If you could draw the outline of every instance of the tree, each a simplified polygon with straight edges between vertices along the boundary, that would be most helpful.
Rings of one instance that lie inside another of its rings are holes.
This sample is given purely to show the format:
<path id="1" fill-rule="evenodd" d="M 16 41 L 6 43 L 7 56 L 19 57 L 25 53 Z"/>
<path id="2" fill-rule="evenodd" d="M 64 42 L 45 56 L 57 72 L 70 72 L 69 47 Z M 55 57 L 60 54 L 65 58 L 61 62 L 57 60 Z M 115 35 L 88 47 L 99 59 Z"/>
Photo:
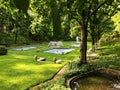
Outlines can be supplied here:
<path id="1" fill-rule="evenodd" d="M 19 10 L 20 13 L 21 11 L 25 13 L 26 15 L 27 13 L 27 11 L 29 7 L 30 1 L 31 0 L 13 0 L 13 2 L 15 5 Z M 12 0 L 11 1 L 12 3 Z"/>
<path id="2" fill-rule="evenodd" d="M 97 43 L 100 39 L 102 35 L 103 34 L 110 31 L 114 29 L 113 22 L 112 23 L 111 18 L 117 11 L 118 7 L 116 6 L 119 6 L 115 3 L 114 2 L 111 6 L 107 5 L 105 5 L 101 8 L 95 12 L 94 12 L 92 16 L 91 14 L 89 25 L 90 29 L 89 32 L 91 36 L 92 42 L 92 52 L 95 52 L 95 48 L 97 48 L 96 45 L 97 47 Z M 95 6 L 92 8 L 94 9 L 97 7 Z M 110 29 L 107 29 L 108 28 Z"/>
<path id="3" fill-rule="evenodd" d="M 68 0 L 68 2 L 70 6 L 70 8 L 68 8 L 68 10 L 70 13 L 72 18 L 76 20 L 79 24 L 81 28 L 81 47 L 80 52 L 81 52 L 80 56 L 81 56 L 80 64 L 88 63 L 87 62 L 86 52 L 87 50 L 87 40 L 88 28 L 88 24 L 91 16 L 95 13 L 101 8 L 102 8 L 107 5 L 111 6 L 112 5 L 114 1 L 112 0 L 107 1 L 109 0 L 89 0 L 91 1 L 87 0 L 73 0 L 75 1 L 71 0 Z M 92 8 L 95 7 L 94 9 Z"/>
<path id="4" fill-rule="evenodd" d="M 2 1 L 2 2 L 0 6 L 1 7 L 0 10 L 1 10 L 0 14 L 1 20 L 0 18 L 0 23 L 1 27 L 6 27 L 5 28 L 6 29 L 2 31 L 10 32 L 14 32 L 15 36 L 15 43 L 17 43 L 18 32 L 19 34 L 22 33 L 23 35 L 23 30 L 26 35 L 25 31 L 28 31 L 29 23 L 30 25 L 29 18 L 29 17 L 27 13 L 28 5 L 29 5 L 28 0 L 26 1 L 28 2 L 24 4 L 27 6 L 22 6 L 25 8 L 23 9 L 21 5 L 22 4 L 25 2 L 23 0 L 20 4 L 18 0 L 17 0 L 18 2 L 15 1 L 15 2 L 11 0 L 6 0 Z M 3 29 L 5 29 L 3 28 L 1 28 Z"/>
<path id="5" fill-rule="evenodd" d="M 12 27 L 11 23 L 11 20 L 12 18 L 10 6 L 9 2 L 3 1 L 0 5 L 0 32 L 3 32 L 11 30 L 12 29 L 11 25 Z M 5 28 L 4 29 L 4 27 L 5 27 Z"/>
<path id="6" fill-rule="evenodd" d="M 60 39 L 60 37 L 62 33 L 60 32 L 62 32 L 61 21 L 61 17 L 60 13 L 61 9 L 61 1 L 51 0 L 50 1 L 51 15 L 53 27 L 53 38 L 56 40 Z"/>

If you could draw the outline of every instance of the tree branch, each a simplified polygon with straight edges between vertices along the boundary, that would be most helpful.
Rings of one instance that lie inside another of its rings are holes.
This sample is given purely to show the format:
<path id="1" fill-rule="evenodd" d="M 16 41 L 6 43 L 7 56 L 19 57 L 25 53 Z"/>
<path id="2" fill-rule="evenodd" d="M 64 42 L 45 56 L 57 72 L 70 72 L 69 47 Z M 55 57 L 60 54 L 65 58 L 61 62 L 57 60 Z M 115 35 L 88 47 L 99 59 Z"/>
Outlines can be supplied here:
<path id="1" fill-rule="evenodd" d="M 104 5 L 107 1 L 108 0 L 103 1 L 105 2 L 100 3 L 96 9 L 92 12 L 90 16 L 91 16 L 96 12 L 97 12 L 100 7 Z"/>

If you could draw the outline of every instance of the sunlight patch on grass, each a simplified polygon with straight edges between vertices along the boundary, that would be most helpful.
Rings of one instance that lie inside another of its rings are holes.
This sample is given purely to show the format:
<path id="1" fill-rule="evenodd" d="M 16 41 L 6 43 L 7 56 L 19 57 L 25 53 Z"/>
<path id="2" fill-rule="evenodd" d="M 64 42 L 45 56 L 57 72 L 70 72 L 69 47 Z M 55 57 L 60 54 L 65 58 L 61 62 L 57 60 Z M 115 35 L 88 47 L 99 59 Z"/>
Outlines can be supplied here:
<path id="1" fill-rule="evenodd" d="M 21 59 L 24 58 L 22 59 L 26 59 L 30 56 L 20 55 L 12 54 L 11 56 L 15 58 Z"/>
<path id="2" fill-rule="evenodd" d="M 44 50 L 48 49 L 47 46 L 48 43 L 44 43 L 40 45 L 39 44 L 37 48 L 32 50 L 22 51 L 17 51 L 9 50 L 8 48 L 8 54 L 3 56 L 0 56 L 0 67 L 1 65 L 0 72 L 0 89 L 3 90 L 24 90 L 31 86 L 35 85 L 39 83 L 41 83 L 53 77 L 62 66 L 66 64 L 69 60 L 73 60 L 73 58 L 77 56 L 79 52 L 79 49 L 71 52 L 65 55 L 45 54 L 47 53 L 40 52 L 36 52 L 37 49 L 39 49 L 40 50 Z M 38 62 L 34 60 L 34 55 L 38 55 L 37 56 L 46 58 L 46 61 L 44 62 Z M 63 61 L 61 64 L 55 64 L 53 61 L 53 57 L 55 57 Z M 69 42 L 66 42 L 66 47 L 71 44 Z"/>
<path id="3" fill-rule="evenodd" d="M 54 64 L 44 64 L 44 62 L 40 62 L 43 63 L 41 65 L 29 64 L 23 64 L 19 63 L 21 64 L 17 64 L 14 66 L 12 66 L 12 69 L 26 71 L 38 72 L 42 72 L 45 71 L 46 68 L 51 69 L 58 68 L 62 66 L 63 65 L 57 64 L 52 65 Z"/>
<path id="4" fill-rule="evenodd" d="M 6 81 L 7 76 L 6 78 L 6 76 L 2 74 L 1 76 L 0 74 L 0 81 Z"/>

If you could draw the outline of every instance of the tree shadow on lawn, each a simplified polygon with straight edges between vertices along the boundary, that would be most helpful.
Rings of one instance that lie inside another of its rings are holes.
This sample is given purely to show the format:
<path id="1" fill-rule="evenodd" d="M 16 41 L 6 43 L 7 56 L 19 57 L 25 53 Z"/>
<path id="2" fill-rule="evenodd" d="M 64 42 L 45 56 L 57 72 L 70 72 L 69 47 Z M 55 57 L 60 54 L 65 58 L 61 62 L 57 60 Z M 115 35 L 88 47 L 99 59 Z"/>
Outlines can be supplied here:
<path id="1" fill-rule="evenodd" d="M 102 68 L 104 66 L 109 68 L 116 69 L 120 70 L 120 46 L 118 45 L 114 45 L 112 46 L 108 49 L 105 49 L 99 58 L 97 62 L 102 65 Z"/>
<path id="2" fill-rule="evenodd" d="M 115 56 L 120 57 L 120 46 L 116 45 L 113 45 L 113 46 L 107 49 L 104 49 L 103 51 L 103 55 L 110 55 L 113 56 L 111 55 Z"/>
<path id="3" fill-rule="evenodd" d="M 1 81 L 3 82 L 3 86 L 5 82 L 6 86 L 3 88 L 6 88 L 6 89 L 3 90 L 8 90 L 7 88 L 8 88 L 9 86 L 9 90 L 11 90 L 11 89 L 13 90 L 17 89 L 15 90 L 25 89 L 31 86 L 35 85 L 44 81 L 53 77 L 53 76 L 59 69 L 62 65 L 60 65 L 56 64 L 56 65 L 52 63 L 53 64 L 44 63 L 42 62 L 34 63 L 19 61 L 21 62 L 18 62 L 6 65 L 6 68 L 3 70 L 1 70 L 1 75 L 0 73 L 1 77 L 2 75 L 4 76 L 2 80 L 0 80 Z M 1 86 L 0 88 L 2 88 Z"/>

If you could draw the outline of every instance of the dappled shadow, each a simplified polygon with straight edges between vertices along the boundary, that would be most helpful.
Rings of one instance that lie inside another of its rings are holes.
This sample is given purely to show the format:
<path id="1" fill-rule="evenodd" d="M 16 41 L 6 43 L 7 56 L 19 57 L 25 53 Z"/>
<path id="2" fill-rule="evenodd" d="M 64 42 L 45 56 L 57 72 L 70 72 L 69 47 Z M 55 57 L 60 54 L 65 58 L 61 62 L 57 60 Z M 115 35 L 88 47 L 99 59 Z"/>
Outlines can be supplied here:
<path id="1" fill-rule="evenodd" d="M 6 85 L 4 90 L 20 90 L 22 87 L 22 90 L 23 90 L 33 85 L 37 85 L 35 84 L 40 83 L 52 77 L 53 77 L 53 76 L 59 69 L 62 65 L 61 64 L 59 65 L 60 64 L 57 65 L 51 62 L 52 63 L 48 62 L 37 62 L 32 59 L 31 56 L 26 56 L 19 55 L 15 56 L 11 59 L 5 59 L 8 61 L 4 61 L 0 60 L 1 63 L 0 64 L 1 65 L 4 67 L 0 68 L 1 71 L 0 76 L 1 77 L 0 80 L 2 82 L 0 86 L 0 88 L 3 88 L 4 85 Z M 26 59 L 27 58 L 29 59 Z M 24 61 L 25 60 L 27 61 Z"/>

